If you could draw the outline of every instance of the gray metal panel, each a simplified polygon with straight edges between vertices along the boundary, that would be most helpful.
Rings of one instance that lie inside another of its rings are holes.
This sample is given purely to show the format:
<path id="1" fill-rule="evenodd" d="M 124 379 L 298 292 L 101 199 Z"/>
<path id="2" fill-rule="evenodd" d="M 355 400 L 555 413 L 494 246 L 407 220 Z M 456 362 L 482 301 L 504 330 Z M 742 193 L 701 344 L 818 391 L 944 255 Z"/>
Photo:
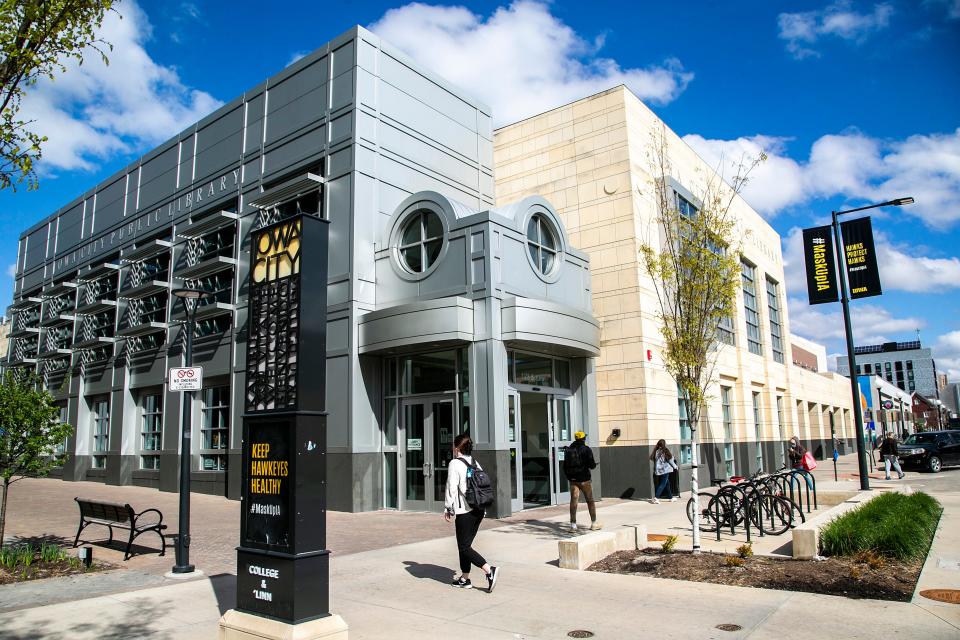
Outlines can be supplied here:
<path id="1" fill-rule="evenodd" d="M 330 125 L 329 143 L 333 145 L 350 137 L 352 132 L 353 115 L 351 111 L 330 121 Z"/>
<path id="2" fill-rule="evenodd" d="M 378 104 L 381 114 L 398 121 L 418 132 L 428 136 L 433 140 L 472 160 L 477 161 L 478 149 L 476 132 L 458 122 L 433 106 L 421 102 L 390 84 L 380 83 Z"/>
<path id="3" fill-rule="evenodd" d="M 326 111 L 327 58 L 322 58 L 268 89 L 268 114 L 266 120 L 266 144 L 278 141 L 285 136 L 322 118 Z"/>
<path id="4" fill-rule="evenodd" d="M 474 192 L 479 190 L 479 180 L 477 168 L 450 154 L 422 141 L 416 137 L 382 120 L 378 132 L 378 141 L 381 148 L 392 152 L 449 179 L 453 180 Z"/>
<path id="5" fill-rule="evenodd" d="M 476 130 L 477 123 L 476 108 L 464 100 L 402 62 L 389 51 L 384 49 L 380 58 L 380 76 L 384 81 L 401 88 L 422 103 L 432 105 L 437 110 L 445 114 L 468 129 Z"/>
<path id="6" fill-rule="evenodd" d="M 334 50 L 331 55 L 332 59 L 332 71 L 331 76 L 336 77 L 349 71 L 355 64 L 354 54 L 355 50 L 355 45 L 352 39 L 342 46 Z"/>
<path id="7" fill-rule="evenodd" d="M 286 170 L 291 165 L 301 160 L 314 156 L 318 156 L 325 146 L 326 126 L 321 126 L 265 153 L 264 168 L 265 175 Z"/>
<path id="8" fill-rule="evenodd" d="M 141 165 L 140 186 L 138 204 L 138 209 L 147 209 L 161 200 L 168 198 L 176 189 L 176 183 L 178 148 L 176 144 Z"/>
<path id="9" fill-rule="evenodd" d="M 346 351 L 349 347 L 349 335 L 351 324 L 350 317 L 328 321 L 327 326 L 326 347 L 328 352 Z"/>
<path id="10" fill-rule="evenodd" d="M 243 130 L 243 106 L 241 105 L 197 131 L 196 179 L 201 180 L 213 175 L 225 167 L 236 162 L 238 157 L 241 153 Z"/>
<path id="11" fill-rule="evenodd" d="M 326 407 L 328 412 L 327 423 L 328 431 L 327 438 L 328 448 L 345 448 L 349 446 L 349 428 L 350 423 L 349 408 L 349 384 L 350 378 L 349 359 L 346 355 L 341 357 L 328 358 L 326 364 L 327 369 L 326 374 L 327 385 L 326 390 Z M 329 483 L 335 483 L 339 481 L 335 478 L 330 478 Z"/>
<path id="12" fill-rule="evenodd" d="M 190 135 L 181 140 L 179 153 L 180 157 L 178 187 L 182 187 L 189 186 L 193 180 L 193 165 L 194 143 L 194 136 Z"/>
<path id="13" fill-rule="evenodd" d="M 462 236 L 452 238 L 448 237 L 446 241 L 446 248 L 435 271 L 421 281 L 419 291 L 421 297 L 431 297 L 452 289 L 459 289 L 466 291 L 469 280 L 465 255 L 466 249 L 466 239 Z"/>
<path id="14" fill-rule="evenodd" d="M 120 178 L 98 191 L 96 197 L 96 209 L 95 232 L 99 232 L 108 228 L 122 220 L 124 216 L 124 203 L 126 176 L 121 176 Z"/>
<path id="15" fill-rule="evenodd" d="M 56 253 L 59 255 L 75 247 L 80 241 L 82 237 L 83 217 L 83 203 L 81 202 L 68 210 L 59 217 L 57 225 L 57 232 Z"/>
<path id="16" fill-rule="evenodd" d="M 552 302 L 522 298 L 510 298 L 503 301 L 501 315 L 503 341 L 541 342 L 546 345 L 562 345 L 582 352 L 581 355 L 599 356 L 600 332 L 599 322 L 588 313 Z"/>
<path id="17" fill-rule="evenodd" d="M 470 300 L 451 297 L 403 305 L 375 311 L 359 317 L 359 353 L 371 353 L 377 351 L 453 340 L 472 341 L 474 332 L 473 306 Z"/>
<path id="18" fill-rule="evenodd" d="M 329 278 L 350 273 L 350 257 L 351 253 L 350 238 L 351 227 L 352 175 L 348 174 L 330 181 L 326 184 L 327 216 L 331 223 L 329 229 L 329 251 L 328 260 Z"/>
<path id="19" fill-rule="evenodd" d="M 27 238 L 27 247 L 24 258 L 24 264 L 23 269 L 28 270 L 42 264 L 46 256 L 47 249 L 48 229 L 46 225 L 41 228 L 34 231 Z"/>
<path id="20" fill-rule="evenodd" d="M 392 156 L 380 155 L 378 159 L 379 180 L 397 189 L 405 192 L 405 196 L 420 191 L 433 190 L 475 208 L 480 208 L 482 204 L 475 193 L 469 192 L 437 178 L 416 167 L 404 164 L 396 160 Z"/>

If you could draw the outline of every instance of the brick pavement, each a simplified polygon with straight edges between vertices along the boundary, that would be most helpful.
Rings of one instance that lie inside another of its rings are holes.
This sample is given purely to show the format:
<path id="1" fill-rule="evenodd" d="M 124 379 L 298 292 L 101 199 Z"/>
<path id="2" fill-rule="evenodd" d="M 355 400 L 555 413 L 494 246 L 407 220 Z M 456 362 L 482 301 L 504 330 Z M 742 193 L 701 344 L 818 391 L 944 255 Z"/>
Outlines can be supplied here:
<path id="1" fill-rule="evenodd" d="M 43 537 L 72 546 L 79 521 L 79 510 L 73 498 L 78 496 L 130 504 L 137 510 L 157 508 L 163 513 L 169 537 L 177 531 L 178 494 L 137 486 L 115 486 L 92 482 L 67 482 L 54 478 L 22 480 L 11 486 L 7 517 L 6 536 L 8 541 Z M 337 556 L 384 548 L 453 535 L 453 527 L 444 522 L 440 514 L 390 511 L 351 513 L 329 511 L 327 521 L 327 547 Z M 235 573 L 236 562 L 235 548 L 239 541 L 239 503 L 219 496 L 193 494 L 191 501 L 191 562 L 208 575 Z M 118 531 L 111 546 L 107 547 L 108 531 L 104 526 L 91 525 L 83 533 L 80 540 L 94 547 L 94 557 L 122 567 L 159 575 L 168 572 L 174 563 L 172 540 L 168 538 L 167 554 L 163 557 L 158 556 L 159 541 L 155 534 L 147 533 L 137 538 L 134 548 L 142 552 L 123 562 L 124 531 Z M 566 505 L 526 511 L 508 518 L 484 520 L 485 529 L 561 515 L 567 511 Z M 613 499 L 604 499 L 604 507 L 621 501 Z"/>

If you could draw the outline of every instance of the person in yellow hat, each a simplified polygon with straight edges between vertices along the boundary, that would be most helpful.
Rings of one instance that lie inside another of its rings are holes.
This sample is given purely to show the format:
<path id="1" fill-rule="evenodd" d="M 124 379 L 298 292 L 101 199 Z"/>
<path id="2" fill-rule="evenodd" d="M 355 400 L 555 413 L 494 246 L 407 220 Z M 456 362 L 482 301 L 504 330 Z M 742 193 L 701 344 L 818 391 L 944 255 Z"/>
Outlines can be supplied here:
<path id="1" fill-rule="evenodd" d="M 586 444 L 586 434 L 582 431 L 577 431 L 574 435 L 575 441 L 566 449 L 563 466 L 563 470 L 569 482 L 571 495 L 570 506 L 570 527 L 572 531 L 577 531 L 577 508 L 581 492 L 586 500 L 591 521 L 590 530 L 597 530 L 602 528 L 602 524 L 597 522 L 596 511 L 592 488 L 591 472 L 597 465 L 591 449 Z"/>

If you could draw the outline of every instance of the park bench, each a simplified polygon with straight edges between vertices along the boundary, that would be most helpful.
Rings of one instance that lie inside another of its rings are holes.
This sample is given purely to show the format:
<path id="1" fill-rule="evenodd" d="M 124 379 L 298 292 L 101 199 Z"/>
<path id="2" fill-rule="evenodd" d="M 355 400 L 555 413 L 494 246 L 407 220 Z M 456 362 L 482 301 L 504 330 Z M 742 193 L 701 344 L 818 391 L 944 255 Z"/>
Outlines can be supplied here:
<path id="1" fill-rule="evenodd" d="M 81 516 L 78 530 L 73 547 L 77 546 L 82 531 L 91 524 L 100 524 L 108 527 L 110 534 L 108 544 L 113 541 L 113 528 L 128 529 L 130 533 L 125 552 L 124 560 L 128 559 L 131 554 L 131 549 L 134 539 L 143 533 L 154 531 L 160 536 L 162 545 L 161 556 L 165 555 L 165 540 L 163 532 L 167 527 L 162 521 L 162 513 L 156 509 L 148 509 L 138 513 L 128 504 L 120 504 L 76 497 L 75 500 L 79 507 Z"/>

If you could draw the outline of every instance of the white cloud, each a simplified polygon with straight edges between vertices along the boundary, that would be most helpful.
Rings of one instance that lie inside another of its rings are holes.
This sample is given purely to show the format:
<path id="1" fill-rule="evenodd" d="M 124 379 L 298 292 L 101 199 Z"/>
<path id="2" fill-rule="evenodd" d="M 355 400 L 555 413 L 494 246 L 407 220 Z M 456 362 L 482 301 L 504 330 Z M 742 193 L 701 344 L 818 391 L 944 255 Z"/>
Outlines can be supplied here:
<path id="1" fill-rule="evenodd" d="M 942 6 L 946 11 L 948 19 L 956 19 L 960 18 L 960 0 L 924 0 L 924 4 L 936 6 Z"/>
<path id="2" fill-rule="evenodd" d="M 163 141 L 220 106 L 220 102 L 207 93 L 184 86 L 174 69 L 157 64 L 143 47 L 152 34 L 148 18 L 134 1 L 127 1 L 118 7 L 123 18 L 109 11 L 99 32 L 100 37 L 114 45 L 109 66 L 103 65 L 97 52 L 88 52 L 82 65 L 68 63 L 66 72 L 51 80 L 44 79 L 28 91 L 23 102 L 22 117 L 36 122 L 31 126 L 50 139 L 44 146 L 40 171 L 49 173 L 57 169 L 91 170 L 98 161 L 115 154 L 140 151 Z"/>
<path id="3" fill-rule="evenodd" d="M 310 50 L 300 50 L 293 52 L 284 67 L 291 65 L 310 53 Z"/>
<path id="4" fill-rule="evenodd" d="M 518 0 L 507 6 L 499 6 L 486 18 L 460 6 L 444 7 L 413 3 L 386 12 L 370 29 L 418 61 L 477 96 L 492 107 L 495 126 L 513 122 L 620 84 L 626 84 L 639 98 L 655 103 L 666 103 L 676 98 L 694 77 L 674 58 L 643 68 L 622 68 L 615 60 L 598 55 L 603 43 L 602 37 L 589 42 L 551 13 L 549 4 L 531 0 Z"/>
<path id="5" fill-rule="evenodd" d="M 851 322 L 855 345 L 878 344 L 892 340 L 906 333 L 911 333 L 925 325 L 925 320 L 920 317 L 894 317 L 887 309 L 871 304 L 856 302 L 851 305 Z M 819 343 L 834 341 L 834 345 L 839 346 L 835 341 L 845 341 L 845 334 L 841 308 L 839 304 L 810 306 L 805 298 L 788 297 L 788 309 L 791 332 Z"/>
<path id="6" fill-rule="evenodd" d="M 17 267 L 17 263 L 12 263 L 7 267 L 6 272 L 9 278 L 14 279 L 16 274 Z"/>
<path id="7" fill-rule="evenodd" d="M 935 342 L 933 348 L 933 353 L 937 366 L 938 372 L 946 373 L 949 381 L 953 382 L 960 381 L 960 330 L 956 330 L 939 336 Z"/>
<path id="8" fill-rule="evenodd" d="M 840 0 L 822 10 L 794 13 L 782 13 L 778 15 L 779 38 L 786 41 L 787 50 L 797 59 L 820 55 L 817 51 L 811 47 L 822 37 L 831 36 L 858 43 L 862 42 L 870 35 L 887 27 L 894 11 L 892 5 L 888 3 L 875 4 L 871 13 L 859 13 L 851 9 L 851 3 L 847 0 Z"/>
<path id="9" fill-rule="evenodd" d="M 683 139 L 709 163 L 729 173 L 731 164 L 738 162 L 743 154 L 754 157 L 763 149 L 769 158 L 756 169 L 743 193 L 744 198 L 768 218 L 786 208 L 806 203 L 815 199 L 839 196 L 876 202 L 903 196 L 915 196 L 916 203 L 899 210 L 897 215 L 917 217 L 932 228 L 946 229 L 960 220 L 960 128 L 950 133 L 911 136 L 903 140 L 890 141 L 873 138 L 856 131 L 822 136 L 812 144 L 807 161 L 796 161 L 785 154 L 788 138 L 758 135 L 730 140 L 706 139 L 698 135 L 687 135 Z"/>

